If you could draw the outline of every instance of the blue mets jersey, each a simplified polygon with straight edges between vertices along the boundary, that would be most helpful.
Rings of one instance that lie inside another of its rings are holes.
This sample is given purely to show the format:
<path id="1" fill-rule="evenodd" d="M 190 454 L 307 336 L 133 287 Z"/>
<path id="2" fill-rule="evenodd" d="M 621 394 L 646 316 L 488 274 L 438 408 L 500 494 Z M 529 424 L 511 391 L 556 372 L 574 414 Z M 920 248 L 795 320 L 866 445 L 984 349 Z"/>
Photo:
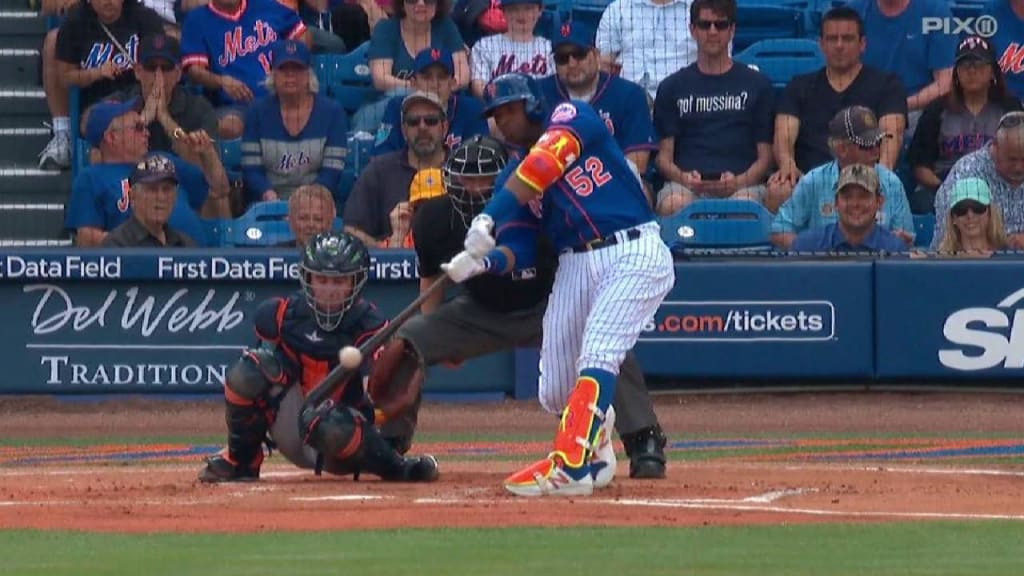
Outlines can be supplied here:
<path id="1" fill-rule="evenodd" d="M 597 89 L 589 101 L 615 139 L 621 149 L 626 153 L 643 150 L 651 151 L 657 148 L 654 139 L 654 128 L 646 93 L 639 85 L 624 79 L 601 72 L 598 80 Z M 537 81 L 547 106 L 552 109 L 561 103 L 571 100 L 568 90 L 555 73 Z"/>
<path id="2" fill-rule="evenodd" d="M 545 134 L 537 144 L 557 153 L 572 147 L 578 147 L 580 153 L 568 163 L 561 178 L 525 207 L 543 223 L 543 228 L 552 241 L 557 251 L 581 245 L 596 239 L 608 237 L 618 231 L 652 221 L 655 217 L 639 179 L 629 165 L 622 150 L 608 130 L 602 117 L 587 103 L 574 100 L 557 105 L 549 118 Z M 519 159 L 512 159 L 499 178 L 499 188 L 514 173 L 520 164 Z M 516 220 L 523 220 L 522 209 Z"/>
<path id="3" fill-rule="evenodd" d="M 182 29 L 182 64 L 184 68 L 194 65 L 204 66 L 217 75 L 228 75 L 245 83 L 256 99 L 266 96 L 267 92 L 263 83 L 271 69 L 271 45 L 278 40 L 300 38 L 307 28 L 296 12 L 274 0 L 242 0 L 234 12 L 224 12 L 211 3 L 194 9 L 187 13 Z M 235 102 L 223 89 L 220 93 L 221 103 L 226 104 Z"/>

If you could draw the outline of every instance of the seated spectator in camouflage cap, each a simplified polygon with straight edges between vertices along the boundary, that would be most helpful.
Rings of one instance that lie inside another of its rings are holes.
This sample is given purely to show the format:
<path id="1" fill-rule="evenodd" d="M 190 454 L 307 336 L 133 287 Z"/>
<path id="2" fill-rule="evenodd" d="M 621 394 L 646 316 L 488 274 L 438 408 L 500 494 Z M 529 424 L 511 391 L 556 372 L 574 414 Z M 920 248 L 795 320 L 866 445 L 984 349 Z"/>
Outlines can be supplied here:
<path id="1" fill-rule="evenodd" d="M 103 247 L 197 247 L 196 242 L 188 236 L 170 227 L 168 222 L 177 201 L 178 178 L 174 164 L 169 158 L 159 154 L 151 154 L 138 163 L 129 179 L 130 187 L 129 197 L 132 214 L 130 218 L 107 234 L 102 243 Z"/>
<path id="2" fill-rule="evenodd" d="M 873 165 L 853 164 L 842 169 L 836 188 L 835 204 L 839 214 L 838 222 L 810 229 L 799 234 L 791 245 L 791 250 L 799 252 L 906 252 L 907 247 L 903 240 L 886 228 L 877 224 L 876 216 L 884 200 L 880 193 L 879 175 Z"/>

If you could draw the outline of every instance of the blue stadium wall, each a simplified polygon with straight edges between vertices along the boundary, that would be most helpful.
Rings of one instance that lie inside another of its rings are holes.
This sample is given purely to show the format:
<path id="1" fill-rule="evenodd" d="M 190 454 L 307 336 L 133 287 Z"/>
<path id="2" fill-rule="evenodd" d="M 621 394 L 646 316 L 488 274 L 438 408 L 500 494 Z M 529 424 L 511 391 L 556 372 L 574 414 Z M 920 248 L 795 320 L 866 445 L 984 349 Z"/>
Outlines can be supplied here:
<path id="1" fill-rule="evenodd" d="M 642 335 L 636 350 L 649 377 L 683 386 L 725 380 L 804 383 L 914 380 L 949 384 L 996 379 L 1011 387 L 1024 367 L 1024 260 L 1001 258 L 984 261 L 888 259 L 884 260 L 703 262 L 678 263 L 676 286 Z M 291 251 L 257 250 L 215 252 L 62 250 L 0 251 L 0 304 L 4 309 L 0 345 L 6 352 L 0 393 L 94 394 L 101 393 L 219 393 L 223 374 L 242 348 L 255 342 L 251 316 L 261 300 L 298 289 L 297 257 Z M 427 390 L 433 393 L 487 393 L 529 397 L 536 395 L 537 351 L 521 350 L 477 359 L 459 369 L 433 368 Z M 375 252 L 366 294 L 387 316 L 396 313 L 416 296 L 418 284 L 415 255 L 406 251 Z"/>

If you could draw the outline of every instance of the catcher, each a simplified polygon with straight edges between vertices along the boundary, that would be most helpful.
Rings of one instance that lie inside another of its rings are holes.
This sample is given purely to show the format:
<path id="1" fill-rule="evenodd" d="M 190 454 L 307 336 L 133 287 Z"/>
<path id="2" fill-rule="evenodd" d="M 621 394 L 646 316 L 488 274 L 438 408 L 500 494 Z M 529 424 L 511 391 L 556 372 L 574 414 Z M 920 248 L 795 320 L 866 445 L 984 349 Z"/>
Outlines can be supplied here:
<path id="1" fill-rule="evenodd" d="M 369 372 L 372 354 L 367 354 L 358 375 L 350 379 L 330 399 L 314 409 L 302 410 L 303 399 L 339 361 L 337 351 L 346 346 L 358 346 L 387 324 L 372 305 L 359 297 L 368 276 L 370 257 L 364 243 L 350 234 L 329 232 L 312 237 L 301 254 L 301 290 L 286 298 L 271 298 L 261 304 L 254 317 L 259 346 L 246 350 L 227 374 L 224 388 L 228 434 L 227 449 L 208 459 L 198 478 L 204 482 L 257 481 L 264 458 L 263 443 L 276 447 L 288 460 L 300 467 L 342 475 L 369 472 L 387 481 L 428 482 L 438 479 L 437 463 L 433 456 L 403 457 L 382 438 L 375 424 L 375 408 L 365 393 L 362 378 Z"/>

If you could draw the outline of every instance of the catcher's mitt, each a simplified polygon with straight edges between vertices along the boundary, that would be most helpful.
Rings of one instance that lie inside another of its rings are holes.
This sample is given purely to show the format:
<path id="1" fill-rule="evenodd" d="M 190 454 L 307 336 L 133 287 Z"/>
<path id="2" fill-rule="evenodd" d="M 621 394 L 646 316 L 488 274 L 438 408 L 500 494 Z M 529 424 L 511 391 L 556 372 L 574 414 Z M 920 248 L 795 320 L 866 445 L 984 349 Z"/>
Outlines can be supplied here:
<path id="1" fill-rule="evenodd" d="M 375 359 L 368 381 L 367 391 L 376 409 L 376 424 L 380 425 L 384 422 L 401 416 L 415 405 L 420 395 L 425 378 L 425 371 L 420 358 L 414 349 L 404 339 L 396 338 L 383 346 Z"/>

